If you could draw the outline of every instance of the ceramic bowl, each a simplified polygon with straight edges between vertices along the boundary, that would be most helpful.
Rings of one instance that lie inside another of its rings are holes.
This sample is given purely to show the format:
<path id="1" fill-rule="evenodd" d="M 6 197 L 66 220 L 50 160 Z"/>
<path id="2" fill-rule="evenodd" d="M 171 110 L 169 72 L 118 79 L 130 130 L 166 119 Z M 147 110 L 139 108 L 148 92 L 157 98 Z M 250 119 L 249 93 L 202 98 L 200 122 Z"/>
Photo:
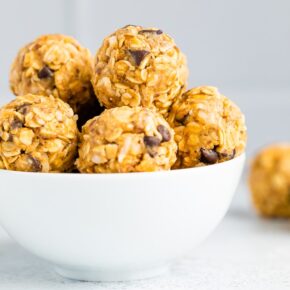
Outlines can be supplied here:
<path id="1" fill-rule="evenodd" d="M 161 274 L 177 259 L 193 249 L 211 233 L 225 215 L 235 191 L 244 165 L 245 154 L 230 161 L 205 167 L 148 173 L 102 174 L 65 174 L 31 173 L 0 170 L 0 222 L 12 238 L 27 250 L 51 263 L 60 275 L 73 279 L 93 281 L 115 281 L 145 278 Z"/>

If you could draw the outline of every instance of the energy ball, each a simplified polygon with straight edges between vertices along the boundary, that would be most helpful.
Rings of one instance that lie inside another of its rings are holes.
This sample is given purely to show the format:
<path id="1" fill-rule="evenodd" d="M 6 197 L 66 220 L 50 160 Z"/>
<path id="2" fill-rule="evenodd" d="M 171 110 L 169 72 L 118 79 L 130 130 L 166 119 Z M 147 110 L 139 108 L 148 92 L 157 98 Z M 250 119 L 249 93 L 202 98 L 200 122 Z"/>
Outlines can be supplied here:
<path id="1" fill-rule="evenodd" d="M 290 144 L 275 144 L 262 149 L 255 157 L 251 165 L 249 176 L 249 186 L 252 193 L 252 200 L 255 207 L 260 214 L 267 217 L 290 217 L 290 201 L 289 197 L 290 181 Z"/>
<path id="2" fill-rule="evenodd" d="M 217 88 L 208 86 L 204 86 L 191 89 L 176 100 L 172 107 L 168 120 L 175 131 L 175 140 L 178 145 L 177 161 L 173 168 L 185 168 L 212 164 L 229 160 L 239 155 L 244 152 L 246 143 L 246 129 L 244 117 L 239 108 L 232 102 L 218 92 Z"/>
<path id="3" fill-rule="evenodd" d="M 93 60 L 89 50 L 81 46 L 76 40 L 71 37 L 59 34 L 54 34 L 50 35 L 45 35 L 40 37 L 20 50 L 12 65 L 10 73 L 10 85 L 11 89 L 15 95 L 24 95 L 29 93 L 43 95 L 47 96 L 52 95 L 59 98 L 68 103 L 73 108 L 74 112 L 78 113 L 83 105 L 87 103 L 93 98 L 95 98 L 91 82 Z"/>
<path id="4" fill-rule="evenodd" d="M 20 96 L 0 109 L 0 169 L 35 172 L 64 172 L 69 171 L 73 168 L 77 150 L 78 132 L 76 122 L 76 118 L 70 106 L 59 99 L 52 96 L 49 97 L 29 94 L 24 96 Z"/>
<path id="5" fill-rule="evenodd" d="M 80 172 L 85 173 L 113 173 L 136 172 L 154 171 L 169 170 L 176 160 L 176 156 L 177 146 L 174 140 L 174 132 L 165 120 L 161 115 L 146 108 L 136 107 L 132 108 L 125 106 L 106 110 L 100 115 L 88 121 L 83 127 L 79 152 L 79 157 L 76 164 Z"/>
<path id="6" fill-rule="evenodd" d="M 101 47 L 96 54 L 92 81 L 95 92 L 100 102 L 107 108 L 126 106 L 134 107 L 141 106 L 153 109 L 157 109 L 163 116 L 167 116 L 169 107 L 170 107 L 175 97 L 182 93 L 188 76 L 188 71 L 184 54 L 180 51 L 171 37 L 159 29 L 153 28 L 145 28 L 138 26 L 128 25 L 118 30 L 109 36 L 105 38 Z"/>

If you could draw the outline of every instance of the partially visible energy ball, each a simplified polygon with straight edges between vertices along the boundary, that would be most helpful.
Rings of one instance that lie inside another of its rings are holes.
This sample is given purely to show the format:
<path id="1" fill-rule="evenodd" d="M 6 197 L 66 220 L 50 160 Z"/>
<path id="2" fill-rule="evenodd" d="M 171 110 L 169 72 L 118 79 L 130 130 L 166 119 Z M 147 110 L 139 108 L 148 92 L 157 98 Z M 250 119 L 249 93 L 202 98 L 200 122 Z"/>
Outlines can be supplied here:
<path id="1" fill-rule="evenodd" d="M 80 172 L 85 173 L 115 173 L 169 170 L 176 160 L 176 156 L 177 146 L 174 140 L 174 132 L 161 115 L 146 108 L 137 107 L 133 108 L 125 106 L 106 110 L 100 115 L 88 121 L 83 128 L 79 152 L 79 157 L 76 164 Z"/>
<path id="2" fill-rule="evenodd" d="M 175 139 L 178 145 L 178 152 L 177 161 L 174 168 L 184 168 L 212 164 L 229 160 L 239 155 L 244 152 L 246 144 L 246 129 L 244 116 L 236 105 L 228 99 L 219 93 L 215 87 L 204 86 L 191 89 L 176 100 L 172 107 L 168 120 L 171 125 L 175 130 Z"/>
<path id="3" fill-rule="evenodd" d="M 161 30 L 154 28 L 145 28 L 138 26 L 129 25 L 118 30 L 109 36 L 105 38 L 101 47 L 96 54 L 92 81 L 95 92 L 101 104 L 108 108 L 123 106 L 128 106 L 132 107 L 141 106 L 153 109 L 157 109 L 162 115 L 166 117 L 169 109 L 175 97 L 182 93 L 186 84 L 188 73 L 185 56 L 179 49 L 172 38 Z"/>
<path id="4" fill-rule="evenodd" d="M 0 168 L 10 170 L 36 172 L 64 172 L 69 171 L 73 168 L 77 150 L 78 132 L 76 122 L 76 118 L 70 106 L 59 99 L 52 96 L 49 97 L 29 94 L 24 96 L 20 96 L 0 109 Z"/>
<path id="5" fill-rule="evenodd" d="M 10 73 L 10 85 L 11 89 L 15 95 L 24 95 L 29 93 L 43 95 L 47 96 L 52 95 L 59 98 L 68 103 L 73 108 L 74 112 L 78 113 L 83 105 L 87 104 L 93 98 L 95 98 L 91 82 L 93 61 L 89 50 L 81 46 L 76 40 L 71 37 L 59 34 L 54 34 L 50 35 L 45 35 L 40 37 L 20 50 L 12 65 Z"/>
<path id="6" fill-rule="evenodd" d="M 290 144 L 275 144 L 262 149 L 255 157 L 251 165 L 249 176 L 249 185 L 252 195 L 252 200 L 255 207 L 261 215 L 269 217 L 290 217 Z"/>

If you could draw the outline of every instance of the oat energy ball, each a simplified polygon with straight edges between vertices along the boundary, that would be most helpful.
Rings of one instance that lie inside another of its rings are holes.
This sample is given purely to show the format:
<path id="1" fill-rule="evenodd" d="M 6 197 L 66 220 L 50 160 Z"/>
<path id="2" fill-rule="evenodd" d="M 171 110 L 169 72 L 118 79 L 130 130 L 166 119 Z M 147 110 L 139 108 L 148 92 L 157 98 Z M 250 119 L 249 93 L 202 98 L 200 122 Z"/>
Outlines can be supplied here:
<path id="1" fill-rule="evenodd" d="M 217 91 L 214 87 L 205 86 L 191 89 L 177 99 L 172 107 L 168 120 L 175 130 L 175 139 L 178 145 L 178 158 L 174 168 L 184 168 L 212 164 L 225 161 L 233 158 L 244 152 L 246 143 L 246 130 L 244 116 L 236 105 Z"/>
<path id="2" fill-rule="evenodd" d="M 133 108 L 125 106 L 106 110 L 99 116 L 88 121 L 83 128 L 79 152 L 79 158 L 76 163 L 80 172 L 84 173 L 137 172 L 152 171 L 169 170 L 176 160 L 176 154 L 177 146 L 174 140 L 174 132 L 169 126 L 162 116 L 146 108 L 137 107 Z"/>
<path id="3" fill-rule="evenodd" d="M 91 84 L 92 68 L 92 58 L 89 50 L 81 46 L 74 38 L 63 35 L 55 34 L 50 35 L 45 35 L 40 37 L 20 50 L 12 65 L 10 73 L 10 85 L 12 90 L 15 95 L 22 95 L 30 93 L 49 96 L 50 95 L 60 98 L 71 106 L 75 112 L 79 112 L 81 106 L 90 101 L 90 99 L 95 98 Z"/>
<path id="4" fill-rule="evenodd" d="M 49 97 L 29 94 L 24 96 L 20 96 L 0 109 L 0 168 L 4 169 L 22 171 L 45 172 L 60 172 L 69 171 L 72 169 L 77 151 L 77 144 L 78 132 L 76 123 L 76 119 L 71 108 L 61 100 L 52 96 Z"/>
<path id="5" fill-rule="evenodd" d="M 171 37 L 159 29 L 153 28 L 145 28 L 138 26 L 128 25 L 118 30 L 104 39 L 103 43 L 95 58 L 94 73 L 92 81 L 96 95 L 101 103 L 107 108 L 111 108 L 119 106 L 131 106 L 129 107 L 141 106 L 151 108 L 156 108 L 162 115 L 167 116 L 168 110 L 174 99 L 178 95 L 183 91 L 187 79 L 188 73 L 185 56 L 181 52 Z"/>
<path id="6" fill-rule="evenodd" d="M 290 144 L 275 144 L 262 149 L 255 157 L 251 165 L 249 176 L 249 186 L 252 193 L 252 200 L 255 207 L 260 214 L 270 217 L 290 217 L 290 201 L 289 197 L 290 181 Z"/>

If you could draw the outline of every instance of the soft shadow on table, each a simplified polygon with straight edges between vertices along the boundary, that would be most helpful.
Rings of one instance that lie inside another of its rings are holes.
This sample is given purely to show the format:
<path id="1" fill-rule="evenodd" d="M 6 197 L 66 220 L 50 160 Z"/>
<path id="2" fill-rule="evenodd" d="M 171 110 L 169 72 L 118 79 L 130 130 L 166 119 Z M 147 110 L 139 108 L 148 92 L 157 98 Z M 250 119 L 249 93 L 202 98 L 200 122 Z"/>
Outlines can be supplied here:
<path id="1" fill-rule="evenodd" d="M 145 280 L 126 282 L 103 283 L 83 282 L 69 280 L 61 277 L 55 273 L 48 264 L 30 254 L 13 242 L 8 241 L 6 242 L 0 242 L 0 290 L 35 290 L 56 289 L 58 290 L 67 289 L 71 290 L 76 289 L 90 290 L 91 289 L 108 289 L 112 290 L 116 289 L 120 290 L 153 289 L 188 289 L 187 283 L 191 281 L 191 280 L 196 281 L 196 274 L 195 267 L 199 268 L 198 263 L 199 265 L 198 259 L 194 261 L 190 259 L 185 259 L 176 265 L 174 267 L 171 272 L 163 276 Z M 183 284 L 186 280 L 186 285 Z"/>
<path id="2" fill-rule="evenodd" d="M 269 218 L 263 217 L 256 213 L 254 209 L 242 207 L 235 207 L 229 212 L 229 216 L 233 222 L 238 221 L 239 223 L 244 222 L 248 228 L 257 232 L 261 232 L 265 233 L 270 232 L 274 234 L 277 232 L 281 232 L 290 233 L 290 220 L 283 218 Z"/>
<path id="3" fill-rule="evenodd" d="M 277 272 L 287 280 L 289 275 L 288 268 L 290 256 L 289 252 L 290 246 L 290 221 L 284 220 L 269 220 L 258 217 L 255 212 L 244 207 L 233 207 L 215 233 L 193 253 L 177 263 L 167 275 L 146 280 L 127 282 L 105 283 L 82 282 L 65 279 L 56 274 L 47 263 L 28 253 L 9 239 L 0 240 L 0 290 L 72 290 L 76 289 L 89 290 L 108 289 L 129 290 L 176 289 L 180 290 L 201 289 L 232 289 L 232 286 L 240 284 L 236 289 L 245 289 L 244 280 L 251 286 L 255 285 L 259 288 L 259 281 L 265 280 L 264 270 L 268 273 L 269 283 L 275 280 L 274 274 Z M 237 272 L 241 274 L 237 279 Z M 276 270 L 272 268 L 277 264 Z"/>
<path id="4" fill-rule="evenodd" d="M 5 289 L 4 285 L 10 286 L 19 285 L 25 286 L 26 285 L 33 286 L 34 284 L 39 286 L 39 283 L 45 281 L 46 284 L 62 282 L 60 278 L 52 272 L 48 265 L 43 262 L 37 258 L 31 255 L 24 250 L 19 246 L 13 242 L 6 241 L 8 242 L 1 242 L 0 245 L 0 289 Z"/>

